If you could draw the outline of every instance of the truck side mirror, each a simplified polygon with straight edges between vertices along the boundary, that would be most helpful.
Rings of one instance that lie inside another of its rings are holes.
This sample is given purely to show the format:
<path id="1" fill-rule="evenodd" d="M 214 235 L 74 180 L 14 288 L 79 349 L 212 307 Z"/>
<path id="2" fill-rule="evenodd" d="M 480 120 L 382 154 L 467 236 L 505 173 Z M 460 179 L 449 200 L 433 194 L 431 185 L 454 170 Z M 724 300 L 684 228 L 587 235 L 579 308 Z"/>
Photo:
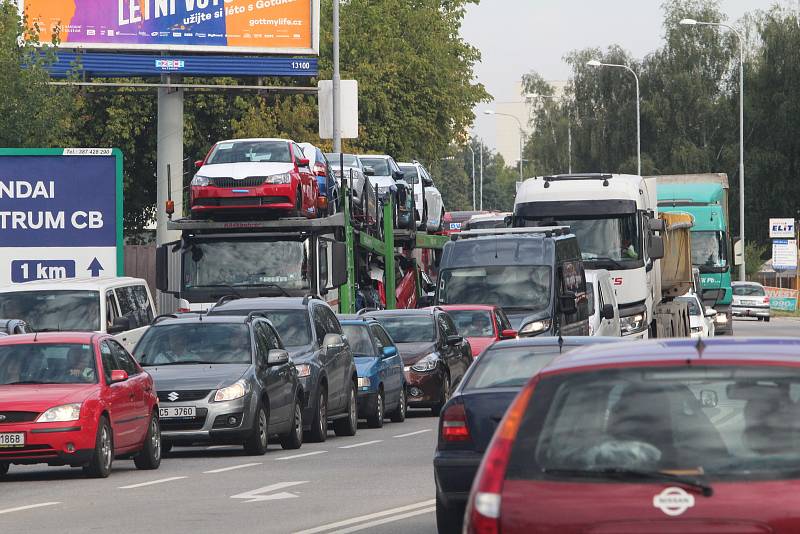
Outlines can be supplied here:
<path id="1" fill-rule="evenodd" d="M 562 294 L 559 298 L 559 308 L 562 313 L 566 315 L 572 315 L 577 313 L 576 293 L 569 291 Z"/>
<path id="2" fill-rule="evenodd" d="M 733 262 L 735 266 L 742 265 L 744 258 L 744 249 L 743 242 L 740 238 L 739 240 L 735 241 L 733 247 Z"/>
<path id="3" fill-rule="evenodd" d="M 650 237 L 648 248 L 648 256 L 654 260 L 663 258 L 665 254 L 665 249 L 663 240 L 661 236 L 654 236 L 656 235 Z"/>
<path id="4" fill-rule="evenodd" d="M 168 274 L 169 270 L 169 254 L 168 245 L 161 245 L 156 250 L 156 288 L 162 292 L 167 292 L 169 289 L 169 278 Z"/>
<path id="5" fill-rule="evenodd" d="M 347 268 L 347 248 L 345 243 L 341 242 L 331 242 L 331 256 L 332 260 L 331 269 L 329 273 L 330 280 L 333 287 L 340 287 L 348 282 Z"/>
<path id="6" fill-rule="evenodd" d="M 655 218 L 653 219 L 649 219 L 648 224 L 648 228 L 653 232 L 664 232 L 666 229 L 666 223 L 663 219 Z"/>
<path id="7" fill-rule="evenodd" d="M 611 304 L 604 304 L 601 310 L 601 318 L 605 320 L 612 320 L 614 317 L 614 306 Z"/>

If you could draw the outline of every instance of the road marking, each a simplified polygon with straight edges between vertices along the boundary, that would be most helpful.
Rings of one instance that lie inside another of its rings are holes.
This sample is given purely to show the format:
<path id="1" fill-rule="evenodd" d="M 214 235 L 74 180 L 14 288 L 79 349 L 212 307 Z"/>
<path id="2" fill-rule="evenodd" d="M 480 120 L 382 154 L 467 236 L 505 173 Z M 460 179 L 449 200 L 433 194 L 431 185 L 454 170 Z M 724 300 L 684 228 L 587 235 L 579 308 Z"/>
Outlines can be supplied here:
<path id="1" fill-rule="evenodd" d="M 419 515 L 435 512 L 436 508 L 434 506 L 413 511 L 398 515 L 392 516 L 382 519 L 358 525 L 348 528 L 331 532 L 330 534 L 347 534 L 379 526 L 385 524 L 405 519 Z"/>
<path id="2" fill-rule="evenodd" d="M 425 430 L 421 430 L 409 433 L 393 436 L 395 438 L 402 438 L 417 435 L 431 431 L 431 429 L 423 429 Z"/>
<path id="3" fill-rule="evenodd" d="M 262 465 L 262 463 L 248 463 L 250 464 L 245 464 L 228 467 L 217 469 L 202 472 L 204 474 L 212 474 L 225 472 L 240 469 L 257 466 Z"/>
<path id="4" fill-rule="evenodd" d="M 231 496 L 232 499 L 246 499 L 247 503 L 295 498 L 299 497 L 295 494 L 286 492 L 273 493 L 268 495 L 262 495 L 266 493 L 274 492 L 281 489 L 308 483 L 308 481 L 295 481 L 291 482 L 284 482 L 275 484 L 250 491 Z"/>
<path id="5" fill-rule="evenodd" d="M 378 443 L 382 442 L 384 440 L 375 440 L 371 441 L 363 442 L 345 446 L 341 446 L 337 448 L 341 449 L 347 449 L 359 447 Z"/>
<path id="6" fill-rule="evenodd" d="M 323 450 L 324 451 L 318 451 L 307 453 L 299 454 L 295 455 L 276 458 L 276 460 L 288 460 L 305 457 L 321 454 L 328 452 Z"/>
<path id="7" fill-rule="evenodd" d="M 38 504 L 23 506 L 2 510 L 0 510 L 0 515 L 10 513 L 32 509 L 62 504 L 61 502 L 47 502 Z"/>
<path id="8" fill-rule="evenodd" d="M 411 510 L 418 511 L 418 509 L 423 508 L 427 511 L 428 507 L 436 503 L 432 498 L 431 500 L 421 502 L 396 508 L 370 514 L 349 519 L 294 533 L 295 534 L 317 534 L 323 532 L 329 531 L 336 528 L 343 527 L 375 519 L 402 513 L 407 512 Z"/>
<path id="9" fill-rule="evenodd" d="M 179 476 L 177 477 L 171 477 L 152 481 L 136 484 L 125 486 L 120 487 L 117 489 L 132 489 L 158 484 L 164 483 L 168 482 L 188 478 L 185 476 Z"/>

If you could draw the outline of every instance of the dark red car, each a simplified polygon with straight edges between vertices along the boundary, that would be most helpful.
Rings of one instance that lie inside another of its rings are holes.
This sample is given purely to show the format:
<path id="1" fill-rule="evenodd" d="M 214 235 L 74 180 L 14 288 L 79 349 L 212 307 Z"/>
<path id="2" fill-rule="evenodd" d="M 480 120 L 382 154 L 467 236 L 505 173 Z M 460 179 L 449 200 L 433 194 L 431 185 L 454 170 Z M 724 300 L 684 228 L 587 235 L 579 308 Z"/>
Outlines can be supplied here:
<path id="1" fill-rule="evenodd" d="M 446 311 L 453 320 L 460 335 L 464 336 L 470 343 L 473 358 L 477 358 L 487 347 L 496 341 L 517 338 L 517 331 L 513 329 L 507 317 L 500 307 L 487 305 L 441 305 L 437 307 Z"/>
<path id="2" fill-rule="evenodd" d="M 11 464 L 43 464 L 79 467 L 90 477 L 108 477 L 115 457 L 132 457 L 139 469 L 156 469 L 160 466 L 161 448 L 157 401 L 152 379 L 120 344 L 108 335 L 93 333 L 45 333 L 0 337 L 0 477 L 6 475 Z"/>
<path id="3" fill-rule="evenodd" d="M 558 358 L 532 378 L 507 410 L 483 459 L 470 494 L 464 531 L 474 533 L 629 533 L 640 532 L 715 533 L 800 532 L 800 446 L 800 339 L 744 339 L 740 338 L 617 343 L 575 350 Z"/>
<path id="4" fill-rule="evenodd" d="M 255 213 L 262 214 L 266 211 L 315 219 L 320 212 L 320 199 L 318 181 L 309 166 L 309 161 L 298 144 L 293 141 L 284 139 L 244 139 L 217 142 L 203 161 L 196 162 L 198 171 L 191 182 L 191 214 L 193 218 L 203 218 L 213 214 L 232 214 Z"/>

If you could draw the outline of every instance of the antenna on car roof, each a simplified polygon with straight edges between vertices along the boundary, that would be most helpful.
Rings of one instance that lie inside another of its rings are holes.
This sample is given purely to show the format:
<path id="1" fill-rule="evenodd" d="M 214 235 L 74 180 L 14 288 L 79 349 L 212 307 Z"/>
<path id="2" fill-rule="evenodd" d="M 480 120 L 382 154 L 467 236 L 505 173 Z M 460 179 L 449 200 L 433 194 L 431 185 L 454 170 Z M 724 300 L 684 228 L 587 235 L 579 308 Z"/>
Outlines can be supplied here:
<path id="1" fill-rule="evenodd" d="M 702 337 L 698 337 L 697 342 L 695 346 L 698 356 L 699 359 L 703 359 L 702 358 L 703 353 L 707 346 L 704 342 Z"/>

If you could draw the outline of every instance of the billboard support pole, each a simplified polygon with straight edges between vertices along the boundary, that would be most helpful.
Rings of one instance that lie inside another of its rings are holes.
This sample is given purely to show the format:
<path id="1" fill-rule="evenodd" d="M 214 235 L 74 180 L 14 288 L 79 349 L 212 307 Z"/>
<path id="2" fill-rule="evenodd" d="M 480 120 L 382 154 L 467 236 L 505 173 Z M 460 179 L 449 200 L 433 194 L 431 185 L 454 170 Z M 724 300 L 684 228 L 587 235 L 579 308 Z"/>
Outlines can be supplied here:
<path id="1" fill-rule="evenodd" d="M 339 16 L 340 0 L 333 0 L 333 19 L 332 23 L 333 37 L 333 70 L 332 83 L 333 115 L 333 152 L 341 152 L 341 103 L 340 99 L 341 91 L 341 82 L 339 58 L 340 58 L 340 39 L 340 23 Z"/>

